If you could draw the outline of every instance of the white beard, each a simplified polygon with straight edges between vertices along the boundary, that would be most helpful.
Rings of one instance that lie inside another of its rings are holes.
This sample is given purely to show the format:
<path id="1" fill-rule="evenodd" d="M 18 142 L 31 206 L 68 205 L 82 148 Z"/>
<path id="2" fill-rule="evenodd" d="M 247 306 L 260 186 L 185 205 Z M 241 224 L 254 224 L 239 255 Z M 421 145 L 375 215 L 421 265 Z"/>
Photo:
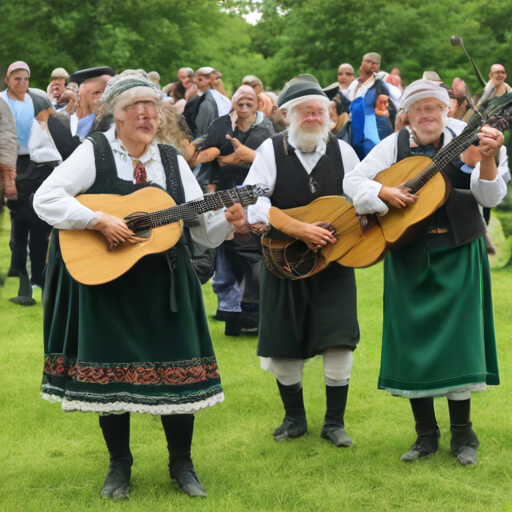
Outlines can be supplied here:
<path id="1" fill-rule="evenodd" d="M 304 152 L 313 152 L 322 141 L 327 141 L 330 129 L 328 116 L 324 126 L 305 127 L 300 125 L 296 116 L 292 114 L 290 117 L 289 135 L 293 140 L 297 149 Z"/>

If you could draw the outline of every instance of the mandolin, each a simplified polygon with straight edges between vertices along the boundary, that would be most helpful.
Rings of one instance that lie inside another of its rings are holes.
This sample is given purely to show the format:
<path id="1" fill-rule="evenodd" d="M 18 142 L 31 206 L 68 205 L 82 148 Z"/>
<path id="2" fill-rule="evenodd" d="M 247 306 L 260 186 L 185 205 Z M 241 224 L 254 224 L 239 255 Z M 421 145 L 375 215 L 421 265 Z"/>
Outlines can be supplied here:
<path id="1" fill-rule="evenodd" d="M 123 218 L 131 230 L 145 241 L 135 244 L 126 242 L 109 251 L 107 239 L 98 231 L 86 229 L 80 230 L 59 230 L 60 248 L 66 267 L 74 279 L 84 285 L 98 285 L 112 281 L 126 272 L 139 260 L 146 255 L 163 252 L 174 246 L 180 238 L 184 221 L 194 221 L 199 214 L 217 210 L 239 203 L 244 207 L 254 204 L 268 189 L 258 184 L 220 191 L 213 194 L 205 194 L 202 199 L 194 200 L 177 206 L 171 196 L 162 189 L 155 187 L 145 187 L 129 195 L 93 194 L 85 194 L 75 197 L 79 202 L 94 211 L 100 211 Z"/>
<path id="2" fill-rule="evenodd" d="M 373 265 L 384 259 L 389 250 L 397 249 L 405 244 L 423 228 L 423 222 L 446 202 L 451 190 L 450 180 L 441 172 L 447 164 L 456 158 L 478 139 L 478 135 L 484 123 L 503 131 L 507 129 L 512 112 L 512 92 L 493 102 L 484 114 L 476 113 L 461 134 L 440 150 L 433 159 L 423 156 L 415 156 L 407 158 L 385 170 L 378 173 L 374 180 L 387 187 L 396 187 L 404 183 L 418 198 L 416 202 L 402 209 L 391 208 L 385 216 L 367 215 L 358 216 L 352 204 L 339 196 L 326 196 L 318 199 L 306 206 L 282 211 L 272 207 L 269 212 L 269 224 L 262 238 L 264 259 L 270 271 L 282 278 L 301 279 L 316 274 L 333 261 L 348 267 L 361 268 Z M 339 240 L 333 245 L 329 245 L 315 251 L 310 249 L 304 242 L 286 235 L 279 229 L 286 225 L 286 217 L 310 224 L 322 222 L 322 226 L 330 230 Z"/>

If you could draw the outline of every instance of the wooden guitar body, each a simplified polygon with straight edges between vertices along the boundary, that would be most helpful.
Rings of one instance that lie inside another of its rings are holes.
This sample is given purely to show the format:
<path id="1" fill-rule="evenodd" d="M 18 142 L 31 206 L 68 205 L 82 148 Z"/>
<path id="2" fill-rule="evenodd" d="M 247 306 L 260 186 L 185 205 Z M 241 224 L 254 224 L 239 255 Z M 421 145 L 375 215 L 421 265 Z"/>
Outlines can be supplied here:
<path id="1" fill-rule="evenodd" d="M 363 236 L 358 217 L 352 204 L 341 196 L 325 196 L 315 200 L 307 206 L 283 210 L 271 207 L 268 214 L 270 225 L 262 237 L 262 244 L 265 261 L 269 269 L 280 277 L 294 280 L 308 277 L 317 273 L 325 268 L 330 262 L 337 261 L 360 241 Z M 321 226 L 332 230 L 338 240 L 334 245 L 329 245 L 315 252 L 308 249 L 307 245 L 300 240 L 292 238 L 278 231 L 284 221 L 289 217 L 308 224 L 328 223 L 331 227 Z"/>
<path id="2" fill-rule="evenodd" d="M 101 232 L 87 229 L 79 230 L 63 230 L 59 231 L 60 244 L 62 255 L 68 270 L 75 280 L 86 285 L 98 285 L 114 280 L 126 272 L 140 259 L 146 255 L 162 252 L 171 248 L 178 242 L 181 234 L 183 221 L 152 228 L 149 238 L 141 243 L 133 244 L 126 242 L 109 251 L 107 240 Z M 94 211 L 99 211 L 123 218 L 136 211 L 141 211 L 150 213 L 175 206 L 175 202 L 169 194 L 161 189 L 154 187 L 147 187 L 125 196 L 106 194 L 85 194 L 75 197 L 79 202 Z"/>
<path id="3" fill-rule="evenodd" d="M 409 204 L 401 209 L 390 206 L 388 214 L 378 217 L 378 224 L 368 230 L 359 242 L 339 260 L 340 264 L 355 268 L 361 268 L 370 266 L 382 260 L 389 250 L 397 249 L 404 245 L 422 229 L 424 220 L 431 215 L 446 202 L 451 190 L 451 184 L 444 173 L 439 172 L 420 189 L 417 202 L 413 205 Z M 412 179 L 422 172 L 431 162 L 430 158 L 423 156 L 415 156 L 404 159 L 391 167 L 377 174 L 374 180 L 388 187 L 395 187 Z"/>

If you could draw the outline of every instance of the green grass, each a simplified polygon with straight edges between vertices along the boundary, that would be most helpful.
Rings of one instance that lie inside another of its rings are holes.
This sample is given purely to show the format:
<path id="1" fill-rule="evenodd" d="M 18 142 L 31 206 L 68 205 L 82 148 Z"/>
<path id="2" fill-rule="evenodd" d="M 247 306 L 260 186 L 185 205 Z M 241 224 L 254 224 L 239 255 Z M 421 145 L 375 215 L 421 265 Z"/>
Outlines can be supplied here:
<path id="1" fill-rule="evenodd" d="M 132 448 L 135 460 L 130 503 L 115 503 L 103 500 L 98 493 L 107 469 L 107 457 L 96 414 L 62 413 L 59 405 L 46 402 L 38 396 L 43 359 L 41 302 L 31 308 L 16 307 L 7 300 L 17 292 L 17 279 L 8 278 L 0 293 L 0 512 L 117 511 L 275 511 L 437 511 L 512 511 L 512 439 L 511 416 L 512 375 L 511 268 L 492 271 L 502 385 L 473 396 L 473 423 L 481 442 L 477 467 L 460 467 L 449 453 L 449 423 L 445 399 L 435 401 L 442 435 L 439 453 L 430 459 L 405 465 L 399 459 L 415 439 L 409 403 L 377 390 L 381 328 L 382 265 L 357 272 L 359 317 L 362 336 L 355 358 L 346 417 L 346 430 L 355 442 L 352 448 L 338 449 L 319 438 L 325 402 L 321 357 L 313 359 L 305 366 L 305 397 L 310 432 L 301 439 L 277 443 L 272 440 L 273 429 L 281 423 L 283 412 L 273 376 L 261 370 L 255 352 L 257 337 L 225 338 L 221 322 L 209 321 L 221 372 L 226 402 L 197 414 L 193 450 L 197 472 L 209 494 L 207 500 L 191 500 L 170 483 L 166 467 L 167 450 L 159 418 L 132 414 Z M 9 259 L 7 218 L 0 236 L 0 273 L 7 270 Z M 208 316 L 215 312 L 216 302 L 208 284 L 204 288 Z"/>

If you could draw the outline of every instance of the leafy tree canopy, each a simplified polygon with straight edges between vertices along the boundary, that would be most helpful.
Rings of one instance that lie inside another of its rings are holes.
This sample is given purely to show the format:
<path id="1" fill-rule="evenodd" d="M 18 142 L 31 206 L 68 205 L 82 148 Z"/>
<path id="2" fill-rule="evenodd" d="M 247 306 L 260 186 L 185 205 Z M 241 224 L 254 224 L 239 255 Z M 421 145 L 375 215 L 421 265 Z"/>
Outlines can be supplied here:
<path id="1" fill-rule="evenodd" d="M 129 68 L 160 71 L 163 84 L 174 80 L 179 66 L 189 66 L 193 68 L 209 65 L 221 70 L 228 90 L 235 88 L 245 74 L 257 74 L 266 86 L 279 89 L 292 77 L 301 73 L 313 73 L 324 86 L 335 81 L 337 66 L 343 62 L 350 62 L 357 71 L 364 53 L 375 50 L 382 55 L 382 69 L 400 68 L 405 83 L 418 79 L 425 69 L 436 70 L 447 84 L 456 76 L 463 77 L 475 93 L 481 89 L 470 65 L 461 48 L 450 46 L 450 36 L 459 35 L 486 79 L 490 64 L 501 62 L 512 74 L 512 3 L 499 0 L 430 0 L 426 2 L 411 0 L 224 0 L 109 0 L 1 0 L 0 5 L 0 73 L 14 60 L 25 60 L 32 69 L 32 85 L 45 88 L 51 72 L 55 67 L 65 67 L 69 72 L 98 65 L 110 65 L 117 71 Z M 255 10 L 261 13 L 260 23 L 250 26 L 241 16 Z"/>

